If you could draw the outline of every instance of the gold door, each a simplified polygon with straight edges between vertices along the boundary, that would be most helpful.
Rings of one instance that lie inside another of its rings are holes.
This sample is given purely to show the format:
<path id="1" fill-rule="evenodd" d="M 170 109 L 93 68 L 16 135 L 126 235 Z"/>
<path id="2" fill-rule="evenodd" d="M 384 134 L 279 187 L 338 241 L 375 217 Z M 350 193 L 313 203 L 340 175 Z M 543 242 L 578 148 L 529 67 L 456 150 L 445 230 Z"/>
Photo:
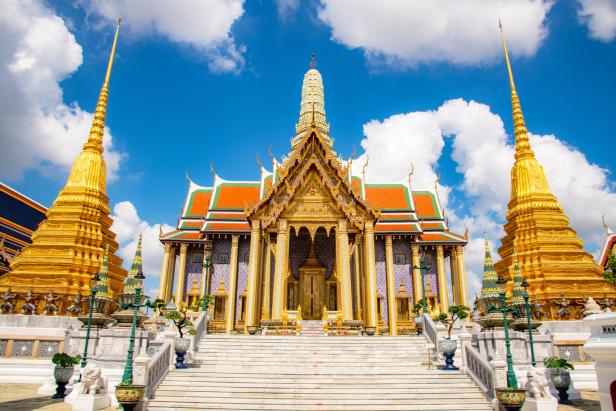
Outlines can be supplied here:
<path id="1" fill-rule="evenodd" d="M 324 277 L 322 272 L 303 272 L 301 276 L 301 280 L 302 314 L 303 318 L 309 320 L 317 320 L 321 318 L 324 298 Z"/>

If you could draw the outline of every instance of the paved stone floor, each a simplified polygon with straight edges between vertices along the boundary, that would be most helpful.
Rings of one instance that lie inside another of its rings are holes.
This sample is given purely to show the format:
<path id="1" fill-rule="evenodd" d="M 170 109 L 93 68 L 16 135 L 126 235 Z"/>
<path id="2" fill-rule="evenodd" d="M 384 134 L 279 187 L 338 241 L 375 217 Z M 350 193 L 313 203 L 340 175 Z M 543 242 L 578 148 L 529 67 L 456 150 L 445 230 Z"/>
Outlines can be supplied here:
<path id="1" fill-rule="evenodd" d="M 37 384 L 4 384 L 0 383 L 0 410 L 13 411 L 29 411 L 34 410 L 57 411 L 69 411 L 72 409 L 60 399 L 52 399 L 48 396 L 41 396 L 35 393 L 39 385 Z M 597 393 L 592 391 L 581 390 L 582 399 L 573 401 L 574 405 L 559 405 L 558 411 L 600 411 L 600 407 L 598 399 Z M 103 411 L 112 411 L 117 409 L 110 407 Z"/>

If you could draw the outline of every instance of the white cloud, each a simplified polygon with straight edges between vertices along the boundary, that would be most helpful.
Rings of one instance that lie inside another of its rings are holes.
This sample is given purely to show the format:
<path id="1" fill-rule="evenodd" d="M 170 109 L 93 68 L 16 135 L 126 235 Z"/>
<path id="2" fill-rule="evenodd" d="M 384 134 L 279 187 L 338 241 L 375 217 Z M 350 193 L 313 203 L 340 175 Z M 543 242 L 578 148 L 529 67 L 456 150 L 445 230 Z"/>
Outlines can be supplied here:
<path id="1" fill-rule="evenodd" d="M 580 7 L 578 11 L 578 16 L 583 23 L 588 26 L 590 37 L 607 42 L 612 41 L 616 36 L 616 1 L 612 0 L 577 0 Z"/>
<path id="2" fill-rule="evenodd" d="M 111 230 L 117 235 L 116 239 L 120 245 L 118 254 L 123 260 L 123 266 L 129 270 L 135 253 L 139 234 L 143 234 L 142 245 L 142 249 L 143 271 L 146 279 L 159 278 L 162 259 L 163 247 L 159 240 L 159 233 L 161 226 L 164 232 L 172 231 L 174 228 L 166 224 L 151 224 L 141 219 L 134 205 L 129 201 L 123 201 L 114 205 L 112 215 L 113 223 Z M 156 286 L 158 281 L 148 284 Z"/>
<path id="3" fill-rule="evenodd" d="M 454 231 L 463 232 L 468 226 L 470 238 L 465 255 L 469 279 L 469 293 L 472 298 L 480 285 L 484 252 L 483 233 L 488 232 L 494 260 L 499 259 L 496 250 L 503 235 L 502 226 L 510 194 L 510 170 L 513 163 L 513 148 L 505 131 L 502 119 L 491 111 L 489 106 L 475 102 L 458 99 L 445 102 L 437 110 L 394 115 L 382 121 L 372 120 L 364 126 L 365 138 L 360 142 L 365 151 L 354 164 L 356 174 L 360 171 L 368 154 L 370 160 L 366 175 L 368 180 L 396 180 L 405 178 L 412 160 L 415 166 L 414 189 L 433 186 L 438 162 L 441 158 L 444 146 L 449 138 L 452 145 L 451 155 L 461 179 L 457 187 L 443 187 L 439 192 L 444 203 L 453 204 L 448 209 L 449 222 Z M 583 153 L 551 135 L 539 136 L 530 134 L 530 139 L 537 158 L 543 166 L 551 188 L 571 221 L 571 225 L 586 243 L 586 249 L 595 253 L 603 244 L 605 237 L 601 225 L 601 214 L 606 213 L 608 221 L 616 221 L 616 195 L 607 170 L 589 162 Z"/>
<path id="4" fill-rule="evenodd" d="M 94 13 L 112 21 L 116 20 L 119 16 L 123 16 L 123 25 L 132 33 L 138 35 L 150 35 L 154 34 L 166 37 L 173 42 L 193 47 L 203 53 L 208 60 L 210 69 L 216 72 L 235 72 L 241 70 L 244 64 L 243 52 L 245 48 L 236 44 L 231 32 L 232 26 L 244 13 L 243 0 L 178 0 L 174 1 L 162 0 L 92 0 L 89 7 Z"/>
<path id="5" fill-rule="evenodd" d="M 547 34 L 546 17 L 552 5 L 552 0 L 468 0 L 463 2 L 456 0 L 391 0 L 384 2 L 365 0 L 322 0 L 318 13 L 320 19 L 332 29 L 332 39 L 350 48 L 362 48 L 370 64 L 377 66 L 388 65 L 400 68 L 415 66 L 422 63 L 447 62 L 463 65 L 472 65 L 492 61 L 502 53 L 497 23 L 500 16 L 505 26 L 508 44 L 513 55 L 533 56 Z"/>
<path id="6" fill-rule="evenodd" d="M 82 64 L 82 49 L 61 19 L 49 10 L 38 0 L 23 1 L 5 0 L 0 3 L 0 142 L 3 151 L 0 163 L 0 177 L 9 180 L 19 180 L 26 169 L 36 169 L 46 174 L 66 174 L 87 138 L 93 115 L 81 109 L 77 103 L 65 104 L 59 82 L 71 75 Z M 104 140 L 109 179 L 113 181 L 116 177 L 123 154 L 113 150 L 112 137 L 106 129 Z M 99 91 L 92 89 L 93 94 Z"/>
<path id="7" fill-rule="evenodd" d="M 299 8 L 300 4 L 300 0 L 276 0 L 277 11 L 278 15 L 281 20 L 285 20 L 289 19 L 294 12 Z"/>

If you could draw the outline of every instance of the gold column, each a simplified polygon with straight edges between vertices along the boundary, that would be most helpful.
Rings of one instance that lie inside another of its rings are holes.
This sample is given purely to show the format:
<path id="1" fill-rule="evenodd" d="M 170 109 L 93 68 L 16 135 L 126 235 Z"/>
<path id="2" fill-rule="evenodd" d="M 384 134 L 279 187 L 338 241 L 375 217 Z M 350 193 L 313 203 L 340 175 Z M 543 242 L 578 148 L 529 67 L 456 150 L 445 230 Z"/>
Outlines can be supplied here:
<path id="1" fill-rule="evenodd" d="M 439 301 L 442 314 L 443 313 L 448 313 L 448 308 L 449 308 L 447 287 L 446 274 L 443 245 L 437 245 L 436 248 L 437 270 L 438 288 Z"/>
<path id="2" fill-rule="evenodd" d="M 337 249 L 339 254 L 337 257 L 339 270 L 338 271 L 341 283 L 341 296 L 342 302 L 341 307 L 344 320 L 353 320 L 352 299 L 352 293 L 350 267 L 349 248 L 347 225 L 347 220 L 340 220 L 338 223 L 338 233 L 337 237 L 338 245 Z"/>
<path id="3" fill-rule="evenodd" d="M 238 253 L 239 235 L 232 235 L 231 247 L 229 261 L 229 274 L 227 294 L 226 327 L 226 333 L 229 334 L 233 331 L 235 322 L 235 314 L 237 279 Z"/>
<path id="4" fill-rule="evenodd" d="M 250 250 L 247 285 L 247 292 L 245 327 L 244 333 L 247 333 L 247 327 L 255 324 L 255 309 L 257 301 L 258 270 L 259 264 L 259 247 L 261 239 L 260 236 L 260 220 L 253 220 L 251 226 Z"/>
<path id="5" fill-rule="evenodd" d="M 275 265 L 275 270 L 273 296 L 272 313 L 272 319 L 280 320 L 284 305 L 284 290 L 285 272 L 287 256 L 286 252 L 289 232 L 286 220 L 281 219 L 278 223 L 277 247 Z"/>
<path id="6" fill-rule="evenodd" d="M 422 291 L 422 278 L 420 269 L 415 267 L 419 267 L 421 263 L 420 260 L 420 249 L 419 244 L 411 244 L 412 263 L 413 267 L 412 270 L 413 276 L 413 289 L 414 303 L 417 304 L 423 298 Z"/>
<path id="7" fill-rule="evenodd" d="M 457 264 L 456 252 L 455 248 L 452 248 L 450 254 L 450 267 L 452 290 L 452 296 L 454 305 L 460 304 L 460 292 L 458 275 Z"/>
<path id="8" fill-rule="evenodd" d="M 170 274 L 169 271 L 169 267 L 171 251 L 172 246 L 171 243 L 164 243 L 164 255 L 161 270 L 159 288 L 159 296 L 158 298 L 167 302 L 165 299 L 167 287 L 167 283 L 169 282 L 169 278 Z"/>
<path id="9" fill-rule="evenodd" d="M 459 286 L 459 291 L 460 297 L 459 304 L 463 305 L 468 306 L 468 291 L 467 287 L 464 261 L 463 248 L 461 245 L 456 246 L 457 274 L 457 278 Z"/>
<path id="10" fill-rule="evenodd" d="M 180 264 L 178 276 L 178 280 L 176 292 L 176 304 L 180 310 L 184 305 L 184 285 L 185 281 L 186 261 L 188 244 L 183 242 L 180 246 Z"/>
<path id="11" fill-rule="evenodd" d="M 356 234 L 356 243 L 357 245 L 353 254 L 354 274 L 355 290 L 354 294 L 355 308 L 355 319 L 360 319 L 361 299 L 360 271 L 360 261 L 359 257 L 360 247 L 359 243 L 357 240 L 359 234 Z"/>
<path id="12" fill-rule="evenodd" d="M 203 289 L 202 293 L 202 297 L 204 297 L 210 293 L 211 272 L 212 264 L 212 259 L 211 257 L 213 245 L 211 240 L 207 240 L 204 245 L 203 264 L 203 274 L 202 285 Z"/>
<path id="13" fill-rule="evenodd" d="M 271 253 L 270 248 L 268 243 L 264 247 L 264 277 L 263 281 L 262 310 L 264 315 L 262 319 L 270 319 L 271 310 Z"/>
<path id="14" fill-rule="evenodd" d="M 177 247 L 174 245 L 172 245 L 170 251 L 170 258 L 168 270 L 168 279 L 166 283 L 165 298 L 164 297 L 165 302 L 169 302 L 173 293 L 175 278 L 176 259 L 177 257 L 176 253 Z"/>
<path id="15" fill-rule="evenodd" d="M 367 326 L 372 327 L 377 327 L 377 293 L 376 280 L 375 257 L 374 234 L 374 226 L 372 221 L 367 221 L 365 224 L 365 262 L 366 284 L 366 312 L 365 317 Z"/>
<path id="16" fill-rule="evenodd" d="M 397 335 L 397 317 L 395 295 L 395 285 L 393 251 L 393 241 L 391 235 L 387 235 L 385 239 L 386 276 L 387 294 L 388 318 L 388 322 L 390 335 L 395 336 Z"/>

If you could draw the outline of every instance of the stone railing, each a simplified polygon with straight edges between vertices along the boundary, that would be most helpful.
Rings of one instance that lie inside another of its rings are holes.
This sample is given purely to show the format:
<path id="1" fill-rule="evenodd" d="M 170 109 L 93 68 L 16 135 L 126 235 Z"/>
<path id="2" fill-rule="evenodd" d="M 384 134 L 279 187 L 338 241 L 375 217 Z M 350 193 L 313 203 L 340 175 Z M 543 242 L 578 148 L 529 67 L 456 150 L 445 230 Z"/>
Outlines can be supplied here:
<path id="1" fill-rule="evenodd" d="M 191 344 L 189 350 L 195 353 L 198 349 L 198 346 L 202 338 L 207 332 L 207 312 L 201 311 L 199 315 L 194 323 L 194 328 L 197 332 L 191 336 Z"/>
<path id="2" fill-rule="evenodd" d="M 428 313 L 424 313 L 422 317 L 423 327 L 423 333 L 428 342 L 436 348 L 437 344 L 437 329 L 436 324 Z"/>
<path id="3" fill-rule="evenodd" d="M 466 373 L 471 377 L 482 390 L 484 393 L 492 398 L 494 397 L 493 370 L 490 364 L 471 344 L 463 343 L 461 348 L 462 348 L 463 363 L 466 369 Z"/>
<path id="4" fill-rule="evenodd" d="M 151 395 L 169 371 L 173 358 L 174 353 L 172 340 L 168 339 L 161 343 L 157 351 L 150 356 L 144 355 L 137 358 L 134 363 L 134 370 L 133 379 L 135 384 L 142 384 L 146 386 L 145 398 L 151 398 Z"/>

